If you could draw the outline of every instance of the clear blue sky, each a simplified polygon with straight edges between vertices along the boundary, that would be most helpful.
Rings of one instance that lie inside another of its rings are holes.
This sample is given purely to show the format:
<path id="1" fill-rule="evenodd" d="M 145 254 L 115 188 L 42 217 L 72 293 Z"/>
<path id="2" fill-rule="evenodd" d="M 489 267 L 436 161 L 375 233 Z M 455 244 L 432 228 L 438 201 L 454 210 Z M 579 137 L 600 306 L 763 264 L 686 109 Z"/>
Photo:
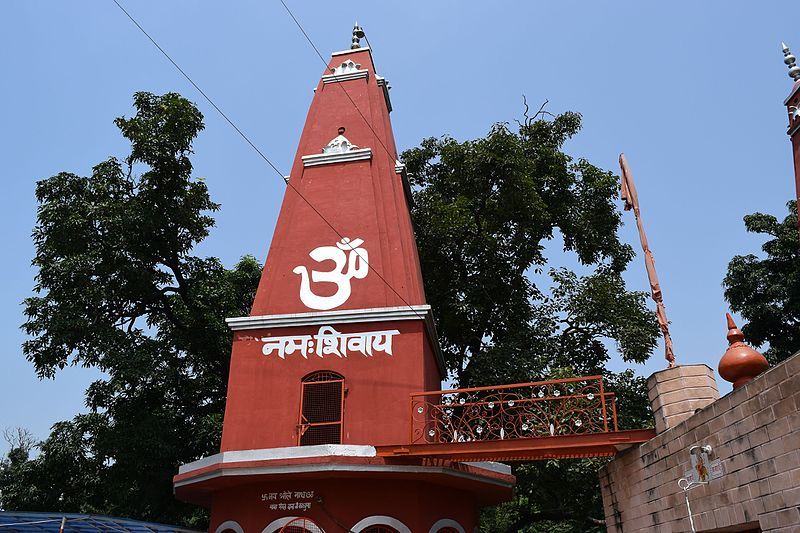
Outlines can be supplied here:
<path id="1" fill-rule="evenodd" d="M 466 2 L 462 1 L 344 2 L 287 1 L 323 54 L 348 48 L 354 18 L 367 30 L 378 69 L 391 82 L 395 133 L 400 149 L 416 146 L 423 137 L 449 134 L 460 140 L 484 135 L 493 123 L 521 117 L 523 93 L 536 105 L 548 98 L 550 111 L 578 110 L 584 117 L 584 131 L 567 146 L 569 153 L 616 172 L 618 152 L 625 150 L 636 178 L 645 221 L 665 295 L 678 362 L 716 365 L 726 346 L 722 278 L 733 254 L 758 251 L 758 240 L 744 232 L 742 215 L 759 210 L 782 216 L 794 190 L 783 100 L 791 86 L 779 47 L 782 39 L 800 51 L 797 15 L 785 2 Z M 230 265 L 245 253 L 265 258 L 284 188 L 281 181 L 133 26 L 110 0 L 75 2 L 3 0 L 0 39 L 0 160 L 2 164 L 2 245 L 0 317 L 0 428 L 22 426 L 44 439 L 51 424 L 82 411 L 84 387 L 99 374 L 90 369 L 68 368 L 51 381 L 39 381 L 21 354 L 22 301 L 33 287 L 31 230 L 35 221 L 34 182 L 63 170 L 84 174 L 109 155 L 124 155 L 127 149 L 111 120 L 130 112 L 133 91 L 177 91 L 196 102 L 206 116 L 206 129 L 196 143 L 195 174 L 206 177 L 214 199 L 222 203 L 215 230 L 198 252 L 218 256 Z M 123 4 L 281 170 L 288 171 L 322 65 L 277 0 L 228 2 L 124 0 Z M 648 282 L 639 256 L 625 275 L 630 287 L 645 290 Z M 664 367 L 661 346 L 648 364 L 634 366 L 642 376 Z M 630 212 L 621 238 L 639 248 Z"/>

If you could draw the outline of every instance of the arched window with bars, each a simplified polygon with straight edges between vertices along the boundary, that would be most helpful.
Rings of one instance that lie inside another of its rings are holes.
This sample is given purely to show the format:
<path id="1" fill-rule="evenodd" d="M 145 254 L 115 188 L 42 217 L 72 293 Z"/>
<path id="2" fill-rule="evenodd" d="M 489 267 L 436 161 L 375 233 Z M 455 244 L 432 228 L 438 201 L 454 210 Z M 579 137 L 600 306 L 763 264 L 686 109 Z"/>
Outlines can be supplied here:
<path id="1" fill-rule="evenodd" d="M 306 375 L 301 381 L 301 397 L 300 418 L 298 426 L 298 444 L 302 446 L 326 444 L 340 444 L 342 440 L 342 424 L 344 404 L 344 377 L 336 372 L 323 370 Z"/>

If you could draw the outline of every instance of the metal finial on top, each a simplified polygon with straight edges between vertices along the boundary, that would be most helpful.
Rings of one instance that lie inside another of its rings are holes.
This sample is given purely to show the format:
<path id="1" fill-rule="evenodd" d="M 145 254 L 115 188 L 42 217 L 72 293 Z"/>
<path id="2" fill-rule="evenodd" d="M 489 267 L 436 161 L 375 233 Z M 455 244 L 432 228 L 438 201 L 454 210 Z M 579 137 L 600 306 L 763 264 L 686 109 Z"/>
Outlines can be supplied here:
<path id="1" fill-rule="evenodd" d="M 360 48 L 360 38 L 364 38 L 365 34 L 362 28 L 359 26 L 356 20 L 353 30 L 352 35 L 352 40 L 351 49 L 356 49 Z"/>
<path id="2" fill-rule="evenodd" d="M 784 55 L 784 62 L 788 67 L 789 71 L 788 74 L 792 79 L 796 81 L 800 81 L 800 67 L 796 63 L 796 58 L 790 51 L 788 47 L 785 43 L 782 43 L 782 48 Z"/>

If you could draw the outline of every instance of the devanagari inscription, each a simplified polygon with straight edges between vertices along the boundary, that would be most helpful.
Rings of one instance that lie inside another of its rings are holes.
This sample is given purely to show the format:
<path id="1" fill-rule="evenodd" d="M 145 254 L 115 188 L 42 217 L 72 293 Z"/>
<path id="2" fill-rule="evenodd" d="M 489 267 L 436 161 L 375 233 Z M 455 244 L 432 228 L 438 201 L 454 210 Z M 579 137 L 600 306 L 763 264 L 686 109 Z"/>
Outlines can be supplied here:
<path id="1" fill-rule="evenodd" d="M 392 348 L 392 341 L 394 336 L 400 334 L 399 330 L 386 330 L 355 333 L 342 333 L 329 326 L 322 326 L 316 335 L 305 335 L 274 337 L 265 337 L 261 339 L 264 344 L 262 348 L 263 355 L 268 356 L 275 354 L 282 359 L 297 352 L 307 359 L 309 355 L 316 355 L 321 358 L 332 355 L 341 358 L 346 358 L 351 353 L 359 353 L 366 357 L 371 357 L 376 353 L 384 353 L 389 356 L 393 355 Z"/>

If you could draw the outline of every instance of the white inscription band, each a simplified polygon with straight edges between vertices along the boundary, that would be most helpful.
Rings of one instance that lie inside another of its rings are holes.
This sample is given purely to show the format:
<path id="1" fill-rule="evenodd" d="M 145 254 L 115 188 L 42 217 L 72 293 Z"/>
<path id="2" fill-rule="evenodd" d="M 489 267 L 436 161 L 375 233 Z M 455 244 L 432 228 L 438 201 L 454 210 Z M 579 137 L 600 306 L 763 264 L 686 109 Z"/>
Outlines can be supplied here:
<path id="1" fill-rule="evenodd" d="M 327 356 L 334 355 L 340 358 L 347 357 L 349 352 L 355 352 L 371 358 L 375 353 L 383 353 L 392 356 L 392 341 L 394 336 L 400 334 L 399 330 L 387 330 L 356 333 L 340 333 L 330 326 L 322 326 L 316 335 L 307 335 L 272 337 L 264 337 L 260 340 L 265 343 L 262 348 L 263 355 L 269 356 L 276 352 L 279 358 L 283 359 L 287 356 L 299 352 L 306 360 L 309 354 L 315 354 L 321 358 Z"/>

